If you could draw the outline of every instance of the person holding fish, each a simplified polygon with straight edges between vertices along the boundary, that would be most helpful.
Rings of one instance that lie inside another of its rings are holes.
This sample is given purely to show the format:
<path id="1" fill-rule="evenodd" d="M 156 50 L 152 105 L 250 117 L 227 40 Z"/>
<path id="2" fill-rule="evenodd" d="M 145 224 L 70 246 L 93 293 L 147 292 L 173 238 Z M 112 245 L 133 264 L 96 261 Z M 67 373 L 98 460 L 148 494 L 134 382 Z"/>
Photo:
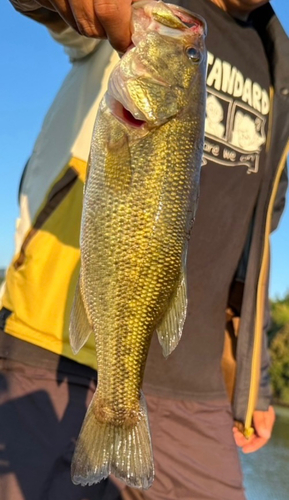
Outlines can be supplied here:
<path id="1" fill-rule="evenodd" d="M 284 61 L 289 49 L 288 40 L 267 0 L 192 0 L 169 3 L 145 1 L 10 0 L 17 10 L 48 27 L 54 39 L 63 44 L 74 65 L 50 110 L 23 176 L 20 193 L 21 219 L 18 228 L 16 253 L 7 273 L 0 314 L 0 357 L 4 388 L 1 394 L 0 416 L 3 432 L 0 437 L 3 453 L 0 485 L 4 500 L 85 499 L 161 500 L 183 498 L 211 500 L 245 500 L 237 446 L 247 453 L 256 451 L 269 441 L 275 418 L 270 399 L 266 345 L 266 311 L 270 231 L 277 227 L 284 205 L 287 177 L 285 166 L 289 135 L 288 68 Z M 255 128 L 258 145 L 248 147 L 246 123 Z M 105 37 L 122 56 L 120 60 L 107 41 L 97 41 Z M 219 125 L 205 130 L 205 121 Z M 205 94 L 213 105 L 205 108 Z M 87 412 L 75 447 L 86 408 Z M 96 369 L 98 382 L 94 393 Z"/>

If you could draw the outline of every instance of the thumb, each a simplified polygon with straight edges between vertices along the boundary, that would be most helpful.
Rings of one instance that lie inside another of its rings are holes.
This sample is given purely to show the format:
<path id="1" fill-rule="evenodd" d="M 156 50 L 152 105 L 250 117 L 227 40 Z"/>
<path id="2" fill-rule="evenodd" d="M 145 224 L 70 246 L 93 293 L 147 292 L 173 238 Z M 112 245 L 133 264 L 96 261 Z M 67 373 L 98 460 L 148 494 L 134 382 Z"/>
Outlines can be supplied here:
<path id="1" fill-rule="evenodd" d="M 274 410 L 271 406 L 268 411 L 256 411 L 254 414 L 254 425 L 256 433 L 258 436 L 263 438 L 267 440 L 270 439 L 273 425 L 275 418 Z"/>

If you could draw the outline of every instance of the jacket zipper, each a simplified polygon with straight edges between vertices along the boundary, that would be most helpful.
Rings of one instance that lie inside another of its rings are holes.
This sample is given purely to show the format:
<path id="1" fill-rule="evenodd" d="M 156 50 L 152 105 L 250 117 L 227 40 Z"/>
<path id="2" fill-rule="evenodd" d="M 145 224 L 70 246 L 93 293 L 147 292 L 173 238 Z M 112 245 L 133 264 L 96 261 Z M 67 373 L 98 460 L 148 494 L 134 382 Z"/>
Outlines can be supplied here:
<path id="1" fill-rule="evenodd" d="M 21 246 L 20 251 L 13 265 L 16 270 L 24 264 L 26 257 L 26 250 L 29 244 L 36 234 L 40 230 L 51 215 L 64 199 L 68 193 L 72 188 L 77 180 L 79 175 L 77 170 L 73 167 L 69 166 L 64 174 L 52 187 L 48 194 L 46 202 L 38 214 L 31 228 L 28 232 Z"/>
<path id="2" fill-rule="evenodd" d="M 263 254 L 262 258 L 257 290 L 256 312 L 255 329 L 251 371 L 251 377 L 247 410 L 243 435 L 248 438 L 254 433 L 254 429 L 252 426 L 253 415 L 258 395 L 261 364 L 261 351 L 263 330 L 264 308 L 267 274 L 269 262 L 269 242 L 271 223 L 272 214 L 275 200 L 279 183 L 285 164 L 287 155 L 289 151 L 289 140 L 283 153 L 279 164 L 274 182 L 267 213 L 265 229 L 265 237 Z"/>
<path id="3" fill-rule="evenodd" d="M 268 121 L 268 129 L 266 145 L 266 152 L 267 154 L 269 150 L 271 145 L 271 141 L 273 125 L 273 105 L 274 93 L 274 89 L 271 85 L 269 89 L 270 108 L 271 112 L 270 110 Z"/>

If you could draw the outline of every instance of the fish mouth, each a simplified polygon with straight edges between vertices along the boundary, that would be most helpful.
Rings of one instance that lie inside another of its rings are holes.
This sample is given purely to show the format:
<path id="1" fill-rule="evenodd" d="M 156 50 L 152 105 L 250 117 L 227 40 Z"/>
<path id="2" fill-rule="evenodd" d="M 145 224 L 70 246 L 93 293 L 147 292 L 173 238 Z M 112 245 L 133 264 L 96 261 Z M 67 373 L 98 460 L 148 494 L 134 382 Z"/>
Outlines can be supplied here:
<path id="1" fill-rule="evenodd" d="M 197 14 L 193 13 L 189 10 L 180 6 L 168 3 L 165 3 L 166 6 L 170 8 L 173 13 L 183 24 L 183 29 L 187 29 L 196 35 L 202 36 L 206 37 L 207 33 L 207 24 L 204 18 Z M 152 3 L 148 0 L 139 0 L 133 3 L 133 9 L 136 10 L 143 8 L 145 8 L 147 4 Z"/>
<path id="2" fill-rule="evenodd" d="M 182 7 L 173 4 L 167 3 L 166 5 L 171 9 L 175 16 L 179 18 L 183 23 L 189 29 L 197 34 L 202 35 L 206 37 L 207 33 L 207 25 L 205 19 L 201 16 L 197 14 L 193 13 L 188 10 Z"/>
<path id="3" fill-rule="evenodd" d="M 123 123 L 133 128 L 140 128 L 144 126 L 147 122 L 144 120 L 135 118 L 131 112 L 131 111 L 124 107 L 122 103 L 114 98 L 113 96 L 109 95 L 106 99 L 106 103 L 110 111 L 114 117 Z"/>

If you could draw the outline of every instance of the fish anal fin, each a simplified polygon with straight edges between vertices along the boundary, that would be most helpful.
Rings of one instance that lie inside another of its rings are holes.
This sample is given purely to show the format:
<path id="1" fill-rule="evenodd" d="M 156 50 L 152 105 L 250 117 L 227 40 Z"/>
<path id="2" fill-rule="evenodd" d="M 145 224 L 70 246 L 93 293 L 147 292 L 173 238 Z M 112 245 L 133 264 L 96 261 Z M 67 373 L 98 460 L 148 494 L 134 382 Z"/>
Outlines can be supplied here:
<path id="1" fill-rule="evenodd" d="M 178 344 L 181 337 L 186 316 L 187 306 L 187 294 L 186 275 L 184 270 L 182 270 L 178 287 L 172 298 L 170 305 L 166 313 L 161 322 L 156 329 L 159 341 L 162 347 L 164 357 L 168 357 Z"/>
<path id="2" fill-rule="evenodd" d="M 74 299 L 72 308 L 71 313 L 69 331 L 70 344 L 74 354 L 77 354 L 86 342 L 92 332 L 92 328 L 89 322 L 85 308 L 81 291 L 81 285 L 80 287 L 81 278 L 80 274 L 76 287 Z"/>

